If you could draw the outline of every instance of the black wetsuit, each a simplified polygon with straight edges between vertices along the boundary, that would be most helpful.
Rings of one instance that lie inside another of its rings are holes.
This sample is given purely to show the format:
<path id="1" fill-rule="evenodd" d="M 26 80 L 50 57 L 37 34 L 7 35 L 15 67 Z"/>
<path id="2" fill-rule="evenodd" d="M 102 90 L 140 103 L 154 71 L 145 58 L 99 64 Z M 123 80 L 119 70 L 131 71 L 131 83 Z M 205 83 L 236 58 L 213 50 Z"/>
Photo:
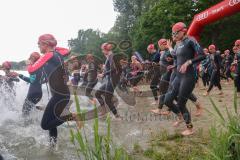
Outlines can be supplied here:
<path id="1" fill-rule="evenodd" d="M 57 138 L 57 127 L 62 124 L 66 121 L 71 119 L 72 118 L 71 114 L 64 116 L 60 115 L 66 107 L 69 102 L 70 98 L 70 92 L 68 87 L 66 83 L 67 83 L 67 78 L 66 72 L 64 68 L 64 65 L 63 56 L 68 54 L 70 52 L 67 50 L 62 53 L 58 53 L 61 51 L 56 51 L 47 53 L 38 60 L 35 64 L 28 68 L 28 70 L 30 74 L 34 74 L 36 72 L 41 68 L 46 75 L 46 76 L 49 83 L 50 89 L 52 96 L 47 105 L 42 118 L 41 125 L 42 129 L 47 130 L 49 130 L 50 140 L 56 142 Z"/>
<path id="2" fill-rule="evenodd" d="M 161 75 L 160 71 L 160 67 L 159 63 L 160 59 L 160 53 L 158 52 L 154 52 L 156 53 L 153 53 L 151 61 L 154 62 L 153 67 L 153 76 L 152 80 L 150 84 L 150 87 L 152 91 L 155 101 L 159 100 L 158 99 L 158 95 L 157 93 L 159 89 L 158 86 L 160 82 Z"/>
<path id="3" fill-rule="evenodd" d="M 20 78 L 25 81 L 29 83 L 30 83 L 27 96 L 24 102 L 22 110 L 23 116 L 29 115 L 30 112 L 35 105 L 41 100 L 42 96 L 42 83 L 44 83 L 44 76 L 42 70 L 39 70 L 34 73 L 36 74 L 31 74 L 30 77 L 25 77 L 24 75 L 20 74 L 19 77 Z"/>
<path id="4" fill-rule="evenodd" d="M 4 159 L 0 153 L 0 160 L 4 160 Z"/>
<path id="5" fill-rule="evenodd" d="M 118 87 L 121 91 L 128 93 L 129 92 L 128 89 L 128 75 L 130 74 L 131 70 L 130 63 L 126 63 L 128 64 L 124 64 L 122 67 L 122 73 L 120 77 L 120 81 Z"/>
<path id="6" fill-rule="evenodd" d="M 173 112 L 177 114 L 179 114 L 179 110 L 181 113 L 186 123 L 188 128 L 192 128 L 191 119 L 190 113 L 189 112 L 186 106 L 187 101 L 192 93 L 193 90 L 195 86 L 196 79 L 194 66 L 192 65 L 188 66 L 186 73 L 180 73 L 179 70 L 182 65 L 189 60 L 191 60 L 193 64 L 194 64 L 201 61 L 205 58 L 205 56 L 202 49 L 197 42 L 193 39 L 187 37 L 183 39 L 183 41 L 175 46 L 174 50 L 176 57 L 176 61 L 177 67 L 176 76 L 173 81 L 172 85 L 168 91 L 165 96 L 165 104 L 170 107 Z M 177 105 L 174 104 L 173 101 L 177 96 Z M 194 54 L 197 53 L 197 56 Z"/>
<path id="7" fill-rule="evenodd" d="M 101 106 L 105 106 L 105 102 L 109 108 L 114 115 L 117 115 L 117 111 L 112 99 L 114 91 L 120 80 L 121 70 L 120 68 L 116 67 L 113 54 L 110 54 L 105 63 L 104 76 L 105 80 L 100 88 L 96 91 L 95 95 Z M 104 100 L 102 96 L 104 96 L 105 100 L 104 102 Z"/>
<path id="8" fill-rule="evenodd" d="M 86 86 L 85 95 L 91 99 L 94 97 L 91 94 L 91 93 L 93 89 L 97 83 L 98 82 L 97 75 L 97 68 L 98 68 L 95 62 L 91 62 L 89 63 L 88 64 L 88 68 L 87 73 L 85 73 L 87 77 L 87 82 Z"/>
<path id="9" fill-rule="evenodd" d="M 207 58 L 201 62 L 202 66 L 202 70 L 201 77 L 202 75 L 202 80 L 204 87 L 208 86 L 209 84 L 209 76 L 207 68 L 210 62 L 210 58 L 209 55 L 205 57 Z"/>
<path id="10" fill-rule="evenodd" d="M 233 57 L 230 53 L 229 55 L 225 57 L 225 68 L 227 81 L 229 78 L 233 79 L 232 74 L 231 76 L 231 71 L 230 67 L 231 69 L 231 65 L 233 61 Z"/>
<path id="11" fill-rule="evenodd" d="M 171 61 L 166 60 L 169 58 L 173 59 L 172 55 L 171 55 L 169 50 L 165 50 L 161 55 L 160 60 L 160 71 L 162 76 L 161 77 L 160 83 L 159 85 L 160 95 L 159 100 L 160 98 L 159 105 L 159 109 L 162 109 L 163 108 L 165 95 L 168 89 L 169 85 L 169 83 L 172 71 L 171 70 L 167 70 L 167 68 L 169 65 L 173 65 L 173 60 Z"/>
<path id="12" fill-rule="evenodd" d="M 73 76 L 72 83 L 73 85 L 78 86 L 79 83 L 81 78 L 80 73 L 81 72 L 76 72 L 72 74 L 74 75 Z"/>
<path id="13" fill-rule="evenodd" d="M 234 83 L 238 93 L 239 91 L 240 93 L 240 52 L 236 54 L 235 55 L 235 60 L 237 61 L 236 68 L 234 76 Z"/>
<path id="14" fill-rule="evenodd" d="M 219 90 L 223 90 L 222 89 L 220 82 L 220 76 L 221 62 L 221 58 L 220 53 L 217 52 L 213 54 L 210 54 L 210 63 L 212 71 L 210 79 L 210 83 L 209 88 L 207 92 L 210 92 L 213 87 L 213 86 L 217 86 Z"/>

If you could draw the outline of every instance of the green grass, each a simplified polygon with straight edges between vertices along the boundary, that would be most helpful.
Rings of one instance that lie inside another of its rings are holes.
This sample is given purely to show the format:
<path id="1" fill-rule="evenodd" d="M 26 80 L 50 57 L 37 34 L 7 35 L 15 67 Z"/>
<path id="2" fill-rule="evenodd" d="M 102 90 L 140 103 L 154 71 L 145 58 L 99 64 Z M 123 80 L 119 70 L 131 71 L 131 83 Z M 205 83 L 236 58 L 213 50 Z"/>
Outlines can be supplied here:
<path id="1" fill-rule="evenodd" d="M 115 146 L 113 143 L 111 135 L 111 126 L 110 117 L 108 114 L 106 121 L 107 127 L 107 131 L 106 135 L 100 135 L 99 132 L 99 122 L 97 117 L 96 119 L 95 117 L 93 125 L 94 137 L 92 144 L 89 140 L 87 134 L 86 136 L 85 128 L 84 126 L 80 131 L 76 126 L 76 128 L 72 128 L 68 131 L 70 131 L 70 140 L 71 142 L 75 147 L 79 159 L 90 160 L 130 160 L 132 159 L 124 149 L 120 147 Z M 80 108 L 79 100 L 75 92 L 74 95 L 76 106 L 77 113 L 79 113 L 79 115 L 84 115 L 84 111 Z M 97 109 L 95 109 L 95 113 L 97 116 Z M 80 119 L 84 118 L 83 117 L 79 117 Z"/>
<path id="2" fill-rule="evenodd" d="M 233 107 L 228 109 L 227 107 L 225 112 L 221 112 L 211 97 L 210 99 L 213 109 L 213 112 L 208 112 L 214 116 L 217 121 L 217 125 L 212 126 L 209 130 L 209 134 L 204 134 L 203 129 L 199 129 L 197 133 L 193 136 L 189 137 L 183 137 L 177 133 L 171 135 L 165 130 L 151 138 L 149 148 L 144 151 L 142 155 L 147 158 L 153 160 L 180 160 L 184 159 L 189 160 L 240 160 L 240 116 L 238 112 L 237 100 L 236 91 L 234 93 Z M 140 150 L 144 150 L 138 145 L 135 149 Z"/>
<path id="3" fill-rule="evenodd" d="M 209 133 L 204 132 L 201 128 L 192 136 L 188 137 L 182 137 L 179 133 L 169 134 L 167 130 L 163 130 L 159 134 L 152 136 L 149 142 L 149 147 L 144 149 L 137 143 L 133 145 L 133 152 L 131 158 L 129 155 L 122 147 L 116 147 L 113 143 L 111 135 L 111 123 L 109 115 L 106 120 L 106 124 L 107 126 L 105 135 L 99 135 L 99 124 L 98 119 L 94 119 L 93 129 L 94 139 L 92 143 L 90 143 L 86 135 L 84 127 L 81 131 L 77 129 L 70 129 L 70 140 L 75 146 L 80 159 L 93 160 L 124 160 L 135 159 L 132 157 L 137 157 L 138 160 L 144 159 L 159 160 L 180 160 L 184 159 L 189 160 L 240 160 L 240 116 L 238 112 L 237 99 L 236 92 L 234 92 L 233 108 L 226 108 L 225 112 L 220 111 L 218 107 L 210 97 L 210 101 L 212 104 L 213 112 L 208 112 L 215 117 L 217 124 L 213 125 L 209 130 Z M 76 104 L 78 112 L 83 112 L 80 108 L 80 104 Z M 75 95 L 75 102 L 79 102 Z"/>
<path id="4" fill-rule="evenodd" d="M 211 140 L 210 145 L 206 159 L 211 160 L 239 160 L 240 158 L 240 116 L 238 112 L 237 100 L 236 91 L 234 93 L 233 110 L 232 108 L 233 112 L 226 108 L 226 116 L 225 116 L 220 112 L 212 99 L 210 99 L 217 114 L 218 115 L 214 115 L 219 119 L 220 125 L 221 126 L 215 126 L 210 129 L 210 134 Z"/>

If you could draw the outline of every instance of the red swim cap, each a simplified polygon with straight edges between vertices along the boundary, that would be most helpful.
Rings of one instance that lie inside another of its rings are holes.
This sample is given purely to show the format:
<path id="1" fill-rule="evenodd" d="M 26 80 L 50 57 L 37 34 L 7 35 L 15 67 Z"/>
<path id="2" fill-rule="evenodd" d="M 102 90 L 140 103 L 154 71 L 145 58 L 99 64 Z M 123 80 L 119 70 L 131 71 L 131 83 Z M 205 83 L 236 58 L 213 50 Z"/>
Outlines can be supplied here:
<path id="1" fill-rule="evenodd" d="M 43 34 L 45 35 L 41 35 L 38 40 L 38 43 L 41 43 L 39 42 L 44 43 L 52 47 L 55 47 L 57 44 L 57 42 L 54 36 L 50 34 Z"/>
<path id="2" fill-rule="evenodd" d="M 235 46 L 240 46 L 240 39 L 238 40 L 235 41 Z"/>
<path id="3" fill-rule="evenodd" d="M 187 28 L 185 24 L 183 22 L 179 22 L 175 24 L 174 24 L 172 28 L 172 32 L 176 32 L 180 31 L 187 32 Z"/>
<path id="4" fill-rule="evenodd" d="M 151 50 L 155 49 L 154 44 L 149 44 L 147 48 L 147 50 Z"/>
<path id="5" fill-rule="evenodd" d="M 101 46 L 101 49 L 107 51 L 111 51 L 112 49 L 112 44 L 107 43 L 103 43 Z"/>
<path id="6" fill-rule="evenodd" d="M 6 61 L 2 63 L 2 67 L 6 69 L 11 69 L 11 67 L 12 67 L 10 62 L 8 61 Z"/>
<path id="7" fill-rule="evenodd" d="M 214 49 L 216 49 L 216 46 L 212 44 L 208 47 L 209 50 Z"/>
<path id="8" fill-rule="evenodd" d="M 165 39 L 160 39 L 158 42 L 159 47 L 161 45 L 167 45 L 167 40 Z"/>
<path id="9" fill-rule="evenodd" d="M 35 52 L 31 53 L 31 54 L 29 58 L 33 58 L 37 61 L 40 57 L 40 54 L 38 52 Z"/>

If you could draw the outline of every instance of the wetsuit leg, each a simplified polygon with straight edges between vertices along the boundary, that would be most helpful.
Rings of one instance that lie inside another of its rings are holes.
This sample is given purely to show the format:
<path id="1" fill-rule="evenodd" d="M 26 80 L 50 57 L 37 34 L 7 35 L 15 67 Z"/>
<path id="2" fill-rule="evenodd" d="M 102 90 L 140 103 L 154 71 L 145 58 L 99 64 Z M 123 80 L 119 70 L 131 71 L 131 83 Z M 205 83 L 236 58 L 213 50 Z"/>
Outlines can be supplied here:
<path id="1" fill-rule="evenodd" d="M 163 108 L 165 95 L 167 93 L 169 85 L 169 81 L 170 79 L 171 73 L 167 72 L 163 74 L 161 78 L 160 85 L 159 83 L 160 90 L 159 105 L 159 107 L 157 108 L 161 109 Z"/>
<path id="2" fill-rule="evenodd" d="M 48 103 L 43 115 L 42 119 L 41 124 L 42 129 L 46 130 L 50 130 L 49 131 L 50 138 L 56 139 L 57 137 L 57 126 L 61 125 L 62 124 L 66 121 L 73 117 L 70 116 L 70 115 L 62 117 L 61 114 L 66 107 L 69 102 L 70 98 L 70 96 L 65 96 L 56 94 L 52 96 L 52 97 Z"/>
<path id="3" fill-rule="evenodd" d="M 177 107 L 179 108 L 188 127 L 192 128 L 191 121 L 191 116 L 186 106 L 187 101 L 193 90 L 195 86 L 195 78 L 193 76 L 189 75 L 182 75 L 180 78 L 180 83 L 178 96 L 177 103 Z"/>
<path id="4" fill-rule="evenodd" d="M 227 79 L 231 78 L 232 80 L 233 78 L 231 74 L 230 66 L 227 66 L 226 69 L 226 75 Z"/>
<path id="5" fill-rule="evenodd" d="M 157 94 L 158 90 L 158 87 L 161 75 L 160 76 L 160 72 L 161 71 L 157 72 L 155 70 L 153 78 L 151 82 L 150 87 L 152 91 L 154 98 L 157 102 L 158 99 L 158 92 Z"/>
<path id="6" fill-rule="evenodd" d="M 221 84 L 220 81 L 221 81 L 220 76 L 220 71 L 218 71 L 216 76 L 216 80 L 215 83 L 219 90 L 222 90 Z"/>
<path id="7" fill-rule="evenodd" d="M 165 93 L 164 104 L 167 106 L 176 114 L 179 114 L 180 112 L 179 108 L 172 102 L 176 99 L 176 98 L 178 94 L 179 88 L 179 86 L 180 82 L 178 77 L 175 77 L 173 81 L 166 94 Z"/>
<path id="8" fill-rule="evenodd" d="M 42 93 L 38 93 L 34 94 L 28 94 L 28 95 L 24 102 L 22 110 L 23 116 L 25 116 L 29 115 L 30 112 L 35 105 L 36 104 L 40 101 L 42 97 Z"/>
<path id="9" fill-rule="evenodd" d="M 94 97 L 92 96 L 91 93 L 93 89 L 97 83 L 98 82 L 89 82 L 86 87 L 85 94 L 85 95 L 91 99 Z"/>
<path id="10" fill-rule="evenodd" d="M 104 95 L 106 87 L 107 84 L 105 83 L 96 91 L 95 96 L 100 104 L 102 106 L 106 105 L 105 104 L 104 100 L 102 96 Z"/>
<path id="11" fill-rule="evenodd" d="M 203 72 L 202 77 L 202 81 L 205 88 L 207 85 L 207 73 L 205 73 Z"/>
<path id="12" fill-rule="evenodd" d="M 188 98 L 190 99 L 188 100 L 191 100 L 193 102 L 197 102 L 197 98 L 195 94 L 193 93 L 191 93 Z"/>
<path id="13" fill-rule="evenodd" d="M 106 102 L 107 105 L 114 115 L 117 115 L 117 111 L 115 105 L 114 107 L 113 99 L 112 101 L 114 90 L 114 85 L 110 82 L 112 81 L 107 80 L 109 81 L 98 89 L 100 90 L 97 91 L 95 95 L 99 102 L 101 106 L 104 106 Z M 101 97 L 104 96 L 104 99 Z M 105 98 L 105 102 L 104 100 Z"/>
<path id="14" fill-rule="evenodd" d="M 216 82 L 214 81 L 216 81 L 217 71 L 215 70 L 213 70 L 210 78 L 210 84 L 207 92 L 210 92 L 211 91 L 213 87 Z"/>
<path id="15" fill-rule="evenodd" d="M 240 93 L 240 75 L 238 74 L 236 75 L 235 75 L 234 79 L 234 83 L 238 93 L 239 91 Z"/>

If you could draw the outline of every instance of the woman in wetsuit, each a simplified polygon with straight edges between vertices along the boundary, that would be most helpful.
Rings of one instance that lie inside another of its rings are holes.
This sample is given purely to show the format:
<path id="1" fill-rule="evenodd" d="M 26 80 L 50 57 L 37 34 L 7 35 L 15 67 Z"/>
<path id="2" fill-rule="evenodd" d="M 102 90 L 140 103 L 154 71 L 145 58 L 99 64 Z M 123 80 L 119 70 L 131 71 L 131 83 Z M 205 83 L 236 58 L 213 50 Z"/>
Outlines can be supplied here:
<path id="1" fill-rule="evenodd" d="M 9 61 L 5 61 L 4 63 L 3 61 L 1 68 L 2 66 L 3 71 L 5 72 L 5 76 L 3 76 L 1 77 L 2 85 L 7 85 L 5 86 L 4 86 L 7 92 L 11 93 L 14 96 L 16 96 L 16 92 L 14 88 L 14 82 L 18 82 L 21 81 L 17 78 L 17 74 L 16 73 L 11 71 L 12 66 L 10 62 Z"/>
<path id="2" fill-rule="evenodd" d="M 161 77 L 160 83 L 159 86 L 160 95 L 159 100 L 159 105 L 157 109 L 151 110 L 153 113 L 160 114 L 167 114 L 170 112 L 165 112 L 161 111 L 163 107 L 164 103 L 164 101 L 165 93 L 167 92 L 170 78 L 171 74 L 171 70 L 167 70 L 167 67 L 173 64 L 173 58 L 169 51 L 167 47 L 167 40 L 165 39 L 161 39 L 158 41 L 158 45 L 160 49 L 161 54 L 160 59 L 160 71 L 159 71 L 162 76 Z"/>
<path id="3" fill-rule="evenodd" d="M 89 96 L 90 102 L 92 102 L 94 104 L 96 103 L 94 97 L 93 99 L 93 95 L 91 93 L 93 89 L 97 83 L 98 82 L 97 75 L 97 71 L 98 67 L 94 57 L 92 54 L 87 54 L 86 56 L 86 60 L 88 64 L 88 67 L 85 74 L 86 74 L 87 83 L 86 85 L 85 94 L 88 98 Z"/>
<path id="4" fill-rule="evenodd" d="M 117 67 L 116 62 L 114 59 L 114 56 L 112 50 L 112 45 L 108 43 L 104 43 L 101 47 L 103 53 L 106 58 L 104 70 L 104 73 L 97 76 L 100 78 L 105 78 L 105 81 L 100 88 L 96 91 L 95 95 L 97 99 L 101 106 L 100 106 L 103 110 L 100 112 L 103 114 L 107 113 L 106 112 L 106 108 L 105 104 L 107 105 L 110 110 L 113 114 L 116 120 L 121 120 L 121 118 L 117 111 L 116 107 L 113 102 L 113 95 L 114 91 L 120 80 L 121 71 L 121 67 Z M 104 102 L 104 100 L 102 96 L 104 96 L 105 100 Z"/>
<path id="5" fill-rule="evenodd" d="M 240 97 L 240 47 L 234 46 L 233 49 L 234 55 L 235 53 L 234 59 L 234 63 L 233 61 L 232 65 L 235 66 L 234 77 L 234 84 L 237 92 L 237 96 Z"/>
<path id="6" fill-rule="evenodd" d="M 141 95 L 141 92 L 138 87 L 137 84 L 139 83 L 143 76 L 143 72 L 142 71 L 143 69 L 141 63 L 138 61 L 136 56 L 132 56 L 131 59 L 132 63 L 131 61 L 130 68 L 131 66 L 131 72 L 127 75 L 129 76 L 127 76 L 130 81 L 130 83 L 132 86 L 134 93 L 135 94 L 140 93 Z"/>
<path id="7" fill-rule="evenodd" d="M 73 56 L 70 58 L 72 62 L 72 67 L 73 71 L 72 72 L 72 76 L 73 78 L 71 79 L 72 85 L 77 86 L 78 86 L 79 83 L 81 78 L 80 73 L 81 63 L 80 65 L 78 58 L 77 60 L 77 56 Z"/>
<path id="8" fill-rule="evenodd" d="M 208 96 L 213 87 L 213 86 L 217 86 L 220 92 L 219 91 L 219 95 L 222 95 L 223 94 L 221 85 L 220 80 L 220 76 L 221 62 L 221 58 L 220 53 L 216 51 L 216 46 L 212 44 L 212 45 L 209 46 L 210 58 L 210 64 L 212 72 L 211 71 L 210 83 L 209 87 L 206 93 L 204 93 L 204 96 Z"/>
<path id="9" fill-rule="evenodd" d="M 158 88 L 160 81 L 161 76 L 160 71 L 160 67 L 159 63 L 160 59 L 160 53 L 155 49 L 154 44 L 150 44 L 149 46 L 148 44 L 147 50 L 148 52 L 151 56 L 151 60 L 153 68 L 153 76 L 152 80 L 150 84 L 150 88 L 152 91 L 152 92 L 155 102 L 151 103 L 154 105 L 157 105 L 158 103 L 158 96 L 159 86 Z"/>
<path id="10" fill-rule="evenodd" d="M 37 71 L 33 74 L 30 74 L 30 77 L 27 77 L 21 74 L 18 74 L 19 78 L 25 81 L 30 84 L 27 96 L 25 100 L 23 105 L 22 112 L 23 116 L 28 116 L 30 112 L 37 103 L 41 100 L 42 96 L 42 83 L 44 83 L 44 75 L 41 69 Z M 32 52 L 28 60 L 28 64 L 33 64 L 40 58 L 40 54 L 37 52 Z"/>
<path id="11" fill-rule="evenodd" d="M 169 49 L 172 53 L 173 51 L 176 58 L 176 76 L 173 81 L 172 85 L 168 91 L 165 96 L 165 103 L 173 112 L 179 116 L 182 115 L 183 118 L 186 124 L 187 129 L 180 133 L 185 136 L 193 134 L 193 126 L 191 122 L 191 116 L 186 106 L 187 101 L 193 90 L 195 86 L 196 79 L 195 74 L 195 70 L 193 64 L 202 61 L 205 57 L 203 51 L 198 43 L 194 39 L 190 38 L 186 35 L 187 29 L 185 24 L 181 22 L 177 22 L 172 28 L 172 33 L 174 40 L 178 42 L 174 48 L 174 51 L 170 46 Z M 172 101 L 177 98 L 177 104 L 175 105 Z M 179 120 L 174 125 L 176 126 L 183 120 Z M 196 55 L 197 52 L 197 57 Z"/>
<path id="12" fill-rule="evenodd" d="M 203 49 L 205 56 L 206 54 L 206 59 L 201 62 L 201 70 L 200 72 L 204 88 L 200 88 L 203 90 L 208 88 L 207 87 L 209 84 L 209 79 L 208 66 L 210 62 L 208 49 L 206 48 Z"/>
<path id="13" fill-rule="evenodd" d="M 68 120 L 76 120 L 76 115 L 72 114 L 65 115 L 63 116 L 61 115 L 64 109 L 66 108 L 70 98 L 70 94 L 69 89 L 67 85 L 67 76 L 65 71 L 63 58 L 69 54 L 69 50 L 68 49 L 56 47 L 57 42 L 53 35 L 49 34 L 44 34 L 39 37 L 38 41 L 38 45 L 40 50 L 43 55 L 40 59 L 33 64 L 28 65 L 28 70 L 30 74 L 36 74 L 39 70 L 43 70 L 44 74 L 45 74 L 50 87 L 50 89 L 52 96 L 49 101 L 47 105 L 42 118 L 41 125 L 42 129 L 49 131 L 50 141 L 51 146 L 55 146 L 57 139 L 58 134 L 57 127 L 63 123 Z"/>
<path id="14" fill-rule="evenodd" d="M 225 50 L 224 52 L 225 56 L 225 70 L 227 81 L 227 82 L 231 82 L 229 81 L 233 80 L 233 78 L 231 74 L 231 70 L 230 70 L 232 62 L 233 62 L 233 57 L 230 52 L 229 50 Z"/>

